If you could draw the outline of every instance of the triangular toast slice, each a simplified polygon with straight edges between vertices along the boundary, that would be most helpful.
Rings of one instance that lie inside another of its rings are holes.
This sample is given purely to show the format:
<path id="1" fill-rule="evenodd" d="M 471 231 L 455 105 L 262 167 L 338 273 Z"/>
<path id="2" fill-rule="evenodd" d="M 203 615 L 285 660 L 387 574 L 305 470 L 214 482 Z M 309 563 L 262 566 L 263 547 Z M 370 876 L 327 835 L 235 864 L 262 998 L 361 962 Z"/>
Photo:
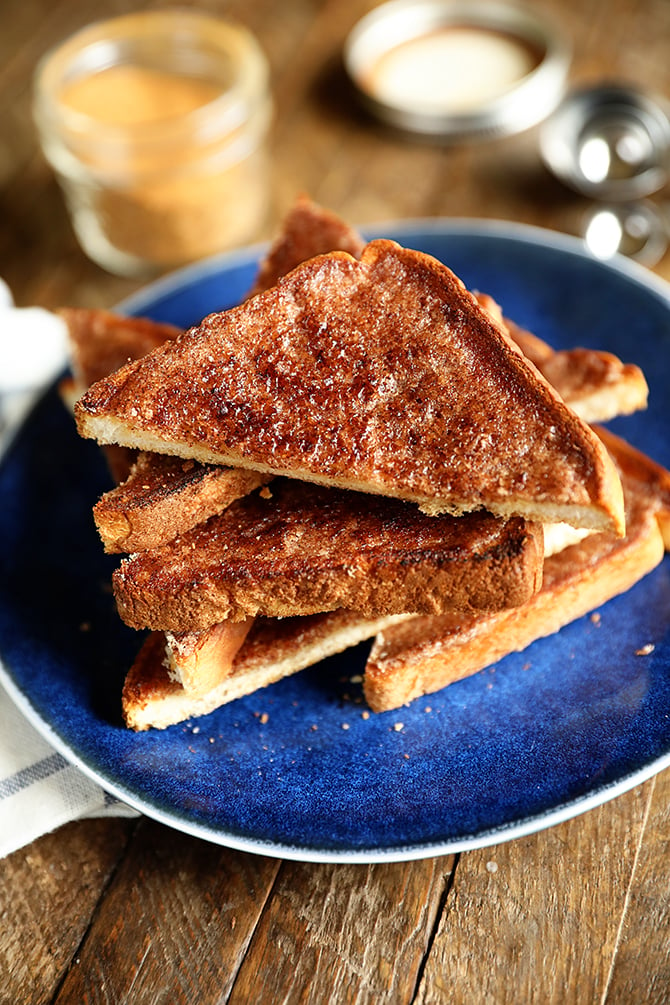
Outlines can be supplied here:
<path id="1" fill-rule="evenodd" d="M 120 466 L 115 457 L 109 458 L 113 471 L 124 484 L 104 495 L 94 509 L 94 519 L 106 550 L 110 552 L 129 552 L 157 546 L 221 510 L 232 501 L 268 481 L 272 476 L 243 469 L 228 469 L 148 452 L 140 452 L 136 459 L 122 456 Z M 612 354 L 581 348 L 556 352 L 545 342 L 504 318 L 506 329 L 528 358 L 534 362 L 568 405 L 586 422 L 600 422 L 646 407 L 648 387 L 638 366 L 624 363 Z M 93 373 L 100 375 L 103 367 L 114 362 L 119 366 L 129 358 L 135 359 L 166 340 L 165 326 L 142 319 L 128 319 L 107 312 L 78 310 L 63 313 L 77 320 L 71 331 L 75 352 L 78 345 L 83 347 L 90 332 L 96 335 L 87 350 L 87 364 L 81 373 L 71 405 L 91 383 Z M 478 300 L 490 310 L 491 298 L 478 295 Z M 91 347 L 97 345 L 105 346 L 102 360 Z M 296 255 L 304 243 L 291 245 Z M 312 206 L 310 212 L 313 217 L 318 211 Z"/>
<path id="2" fill-rule="evenodd" d="M 611 353 L 579 347 L 573 349 L 556 351 L 536 335 L 526 330 L 504 315 L 499 305 L 488 294 L 475 294 L 478 302 L 487 309 L 558 392 L 565 402 L 587 423 L 604 422 L 618 415 L 626 415 L 646 407 L 648 395 L 648 387 L 641 369 L 634 364 L 624 363 Z M 299 196 L 285 216 L 278 236 L 261 262 L 250 296 L 275 286 L 280 278 L 310 258 L 335 250 L 343 250 L 360 259 L 366 243 L 359 233 L 335 214 L 321 206 L 304 194 Z"/>
<path id="3" fill-rule="evenodd" d="M 270 488 L 238 500 L 222 513 L 163 546 L 124 558 L 112 579 L 119 614 L 130 627 L 179 632 L 203 629 L 226 619 L 235 621 L 258 615 L 281 617 L 318 613 L 342 608 L 355 610 L 369 617 L 450 609 L 492 609 L 521 604 L 540 587 L 543 553 L 542 527 L 519 518 L 503 521 L 482 510 L 459 518 L 449 516 L 429 517 L 403 501 L 327 488 L 287 479 L 275 479 Z"/>
<path id="4" fill-rule="evenodd" d="M 383 240 L 369 243 L 359 261 L 341 251 L 318 257 L 298 267 L 271 289 L 235 309 L 206 318 L 201 325 L 91 387 L 74 409 L 80 433 L 104 443 L 116 443 L 415 501 L 428 513 L 463 513 L 483 507 L 504 518 L 516 513 L 536 520 L 624 532 L 622 492 L 616 472 L 598 439 L 567 407 L 451 271 L 431 257 Z"/>
<path id="5" fill-rule="evenodd" d="M 232 503 L 270 481 L 271 475 L 239 468 L 227 468 L 199 463 L 195 461 L 147 452 L 140 452 L 126 480 L 100 498 L 93 508 L 94 519 L 106 553 L 136 552 L 160 546 L 225 509 Z"/>
<path id="6" fill-rule="evenodd" d="M 626 539 L 600 533 L 546 560 L 543 589 L 523 607 L 512 612 L 466 617 L 422 618 L 403 616 L 375 621 L 350 612 L 339 611 L 303 618 L 257 619 L 236 657 L 222 659 L 213 651 L 215 686 L 193 694 L 170 678 L 164 659 L 165 637 L 160 633 L 151 633 L 126 678 L 122 700 L 124 719 L 132 729 L 160 728 L 211 712 L 221 705 L 253 692 L 377 634 L 365 674 L 365 694 L 373 709 L 384 711 L 459 680 L 587 613 L 634 584 L 659 563 L 664 551 L 656 518 L 667 511 L 669 474 L 620 440 L 616 446 L 631 450 L 622 463 L 629 515 Z"/>
<path id="7" fill-rule="evenodd" d="M 370 652 L 364 674 L 364 695 L 373 711 L 380 712 L 397 708 L 420 696 L 437 691 L 494 663 L 510 653 L 523 650 L 534 640 L 547 636 L 627 590 L 661 562 L 664 554 L 664 541 L 658 518 L 665 506 L 654 483 L 653 462 L 649 461 L 649 481 L 643 475 L 644 456 L 636 455 L 637 474 L 627 475 L 622 465 L 622 475 L 626 499 L 627 532 L 624 539 L 605 533 L 594 534 L 545 560 L 542 589 L 522 607 L 514 611 L 462 617 L 454 614 L 414 618 L 389 627 L 378 634 Z"/>
<path id="8" fill-rule="evenodd" d="M 363 252 L 366 243 L 358 232 L 336 215 L 318 204 L 304 194 L 298 197 L 283 219 L 280 232 L 259 265 L 257 275 L 249 296 L 255 295 L 276 285 L 280 278 L 302 263 L 318 255 L 337 250 L 346 252 L 359 259 Z"/>
<path id="9" fill-rule="evenodd" d="M 254 692 L 371 638 L 380 630 L 406 617 L 369 619 L 349 611 L 337 611 L 313 616 L 278 619 L 256 619 L 240 651 L 230 664 L 226 661 L 228 673 L 220 674 L 216 686 L 199 691 L 186 690 L 170 676 L 165 660 L 165 636 L 160 632 L 150 633 L 126 677 L 122 693 L 122 713 L 127 726 L 136 730 L 161 728 L 209 713 L 222 705 Z"/>

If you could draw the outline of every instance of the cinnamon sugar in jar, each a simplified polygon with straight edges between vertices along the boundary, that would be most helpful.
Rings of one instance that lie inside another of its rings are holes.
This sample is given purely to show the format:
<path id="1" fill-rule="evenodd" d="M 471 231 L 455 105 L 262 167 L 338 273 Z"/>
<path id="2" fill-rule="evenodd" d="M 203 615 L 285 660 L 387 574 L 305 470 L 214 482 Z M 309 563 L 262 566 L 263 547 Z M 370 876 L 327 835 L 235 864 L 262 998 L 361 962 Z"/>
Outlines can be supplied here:
<path id="1" fill-rule="evenodd" d="M 88 256 L 109 271 L 129 275 L 152 275 L 253 239 L 263 222 L 270 192 L 265 142 L 271 118 L 268 66 L 256 41 L 245 29 L 206 15 L 187 11 L 154 11 L 128 15 L 86 27 L 45 57 L 36 70 L 34 112 L 45 154 L 61 184 L 79 242 Z"/>

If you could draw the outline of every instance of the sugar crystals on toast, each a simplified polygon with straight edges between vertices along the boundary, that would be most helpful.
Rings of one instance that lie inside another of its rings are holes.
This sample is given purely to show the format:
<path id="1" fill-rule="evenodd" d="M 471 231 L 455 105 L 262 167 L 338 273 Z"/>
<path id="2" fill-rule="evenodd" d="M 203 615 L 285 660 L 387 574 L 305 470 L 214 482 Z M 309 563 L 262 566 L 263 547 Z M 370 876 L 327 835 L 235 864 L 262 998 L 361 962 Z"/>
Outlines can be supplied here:
<path id="1" fill-rule="evenodd" d="M 124 717 L 133 728 L 162 727 L 194 714 L 202 714 L 220 704 L 250 692 L 316 661 L 329 653 L 339 651 L 363 638 L 370 638 L 380 629 L 393 634 L 396 626 L 418 624 L 424 619 L 411 613 L 385 614 L 379 610 L 371 611 L 370 616 L 360 611 L 339 609 L 305 616 L 260 617 L 242 622 L 241 639 L 227 639 L 227 627 L 241 624 L 227 620 L 203 629 L 193 628 L 192 632 L 157 631 L 152 634 L 136 665 L 130 670 L 123 697 Z M 470 312 L 474 303 L 480 342 L 473 340 L 478 347 L 489 344 L 482 333 L 489 324 L 508 348 L 500 357 L 510 366 L 509 354 L 522 360 L 521 372 L 530 372 L 530 387 L 542 387 L 541 399 L 550 406 L 550 413 L 558 401 L 558 413 L 565 417 L 565 403 L 571 401 L 576 410 L 567 409 L 568 439 L 557 439 L 569 455 L 568 442 L 587 458 L 584 468 L 571 462 L 572 476 L 583 492 L 581 504 L 572 507 L 571 516 L 573 524 L 590 524 L 578 533 L 586 534 L 593 529 L 601 529 L 594 539 L 622 542 L 623 514 L 619 476 L 600 440 L 581 420 L 604 421 L 616 414 L 626 414 L 646 404 L 646 383 L 638 368 L 621 362 L 612 356 L 590 350 L 568 350 L 559 355 L 535 336 L 518 328 L 487 298 L 481 295 L 475 300 L 454 276 L 452 280 L 459 291 L 456 301 L 467 298 L 467 319 L 472 319 Z M 314 254 L 322 254 L 328 246 L 319 230 L 320 208 L 303 199 L 287 220 L 288 230 L 295 226 L 297 235 L 281 236 L 270 251 L 275 260 L 265 268 L 261 267 L 253 292 L 258 294 L 250 302 L 257 306 L 263 295 L 263 288 L 285 269 L 298 265 L 291 257 L 307 247 Z M 346 255 L 334 255 L 336 261 L 357 262 L 371 252 L 360 238 L 344 225 L 333 228 L 333 214 L 329 216 L 327 231 L 345 245 Z M 557 508 L 549 493 L 538 493 L 534 503 L 532 485 L 527 490 L 527 498 L 535 508 L 535 518 L 544 521 L 567 516 L 565 508 Z M 269 289 L 271 303 L 279 288 L 291 291 L 295 308 L 299 300 L 295 295 L 300 287 L 290 286 L 296 273 L 292 273 L 274 289 Z M 497 619 L 497 614 L 488 611 L 453 614 L 457 621 Z M 204 324 L 175 340 L 175 346 L 193 338 L 207 337 L 209 318 Z M 532 596 L 519 603 L 515 610 L 521 621 L 540 594 L 532 590 Z M 631 558 L 629 565 L 631 582 L 643 575 L 649 565 Z M 602 585 L 600 596 L 607 595 L 607 565 L 605 561 L 592 576 Z M 580 546 L 576 544 L 564 551 L 575 569 L 579 564 Z M 414 667 L 419 684 L 418 693 L 423 693 L 421 662 L 413 656 L 407 662 Z M 428 512 L 434 512 L 442 507 L 418 498 L 417 502 Z M 656 521 L 661 524 L 667 509 L 658 504 L 653 510 Z M 389 242 L 380 242 L 402 258 L 408 252 Z M 259 461 L 258 465 L 268 477 L 282 470 L 280 466 L 267 468 Z M 383 491 L 365 484 L 366 492 L 394 495 L 385 485 Z M 638 540 L 639 519 L 636 515 L 630 538 Z M 313 346 L 303 341 L 303 348 L 312 352 L 312 359 L 320 362 Z M 658 537 L 648 550 L 658 558 Z M 585 600 L 596 595 L 580 587 L 579 591 Z M 317 323 L 312 322 L 312 330 L 318 334 L 324 318 Z M 169 649 L 182 661 L 170 664 Z M 173 445 L 162 441 L 161 448 L 170 454 Z M 397 346 L 389 341 L 389 363 Z M 309 473 L 309 480 L 322 481 L 322 475 Z M 391 290 L 388 302 L 395 305 L 398 299 Z M 452 325 L 458 314 L 457 309 L 447 317 Z M 471 497 L 467 506 L 477 509 L 482 505 L 480 497 L 474 508 Z M 403 415 L 398 424 L 416 416 L 416 412 L 409 416 Z M 374 417 L 365 412 L 370 424 L 375 429 Z M 430 690 L 430 678 L 426 675 L 424 690 Z M 305 473 L 291 469 L 290 476 L 300 474 L 302 479 Z M 189 637 L 191 647 L 179 643 Z M 555 383 L 555 389 L 547 392 L 549 382 Z M 199 664 L 193 653 L 203 654 Z M 405 258 L 405 275 L 411 270 Z M 323 366 L 320 371 L 322 379 L 327 371 Z M 510 624 L 515 624 L 515 616 L 510 614 Z M 330 335 L 339 330 L 331 325 Z M 159 358 L 163 350 L 157 348 L 156 353 Z M 542 626 L 539 622 L 537 634 L 541 634 Z M 589 477 L 592 481 L 584 493 Z M 327 254 L 326 259 L 330 262 L 333 256 Z M 486 323 L 481 329 L 482 315 Z M 527 475 L 523 487 L 529 485 Z M 517 373 L 513 364 L 510 372 Z M 654 537 L 650 530 L 647 539 Z M 644 463 L 637 469 L 644 471 Z"/>

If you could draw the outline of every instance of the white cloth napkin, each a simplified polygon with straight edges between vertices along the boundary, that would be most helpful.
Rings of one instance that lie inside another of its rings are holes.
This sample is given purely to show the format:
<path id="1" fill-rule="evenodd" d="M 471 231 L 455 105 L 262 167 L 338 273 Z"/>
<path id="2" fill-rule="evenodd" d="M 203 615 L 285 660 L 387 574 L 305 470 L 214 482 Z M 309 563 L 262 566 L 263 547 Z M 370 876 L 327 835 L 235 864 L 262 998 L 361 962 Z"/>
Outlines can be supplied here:
<path id="1" fill-rule="evenodd" d="M 108 794 L 102 787 L 69 762 L 44 739 L 18 709 L 4 688 L 0 685 L 0 858 L 5 856 L 69 821 L 85 817 L 114 816 L 138 816 L 137 811 Z"/>
<path id="2" fill-rule="evenodd" d="M 0 684 L 0 858 L 5 856 L 69 821 L 83 817 L 110 815 L 121 816 L 138 816 L 137 812 L 110 795 L 100 786 L 53 749 L 19 710 L 6 690 Z M 0 278 L 0 457 L 14 430 L 43 388 L 62 371 L 67 361 L 66 333 L 61 319 L 41 308 L 16 308 L 6 284 Z"/>

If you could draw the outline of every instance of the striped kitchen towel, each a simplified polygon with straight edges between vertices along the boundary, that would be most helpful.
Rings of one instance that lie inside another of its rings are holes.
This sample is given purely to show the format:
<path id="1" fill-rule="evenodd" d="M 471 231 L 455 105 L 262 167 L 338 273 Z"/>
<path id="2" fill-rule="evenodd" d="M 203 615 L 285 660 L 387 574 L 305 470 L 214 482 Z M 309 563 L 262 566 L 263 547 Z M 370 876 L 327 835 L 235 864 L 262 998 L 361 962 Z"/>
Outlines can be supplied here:
<path id="1" fill-rule="evenodd" d="M 14 704 L 4 687 L 0 683 L 0 856 L 5 856 L 67 822 L 81 817 L 108 815 L 137 816 L 137 812 L 117 800 L 51 747 Z M 0 456 L 43 388 L 63 369 L 67 360 L 64 323 L 55 315 L 38 307 L 15 308 L 10 290 L 0 278 Z"/>
<path id="2" fill-rule="evenodd" d="M 112 796 L 50 746 L 14 704 L 4 688 L 0 684 L 0 858 L 5 856 L 67 822 L 84 817 L 101 816 L 138 816 L 137 811 Z"/>

